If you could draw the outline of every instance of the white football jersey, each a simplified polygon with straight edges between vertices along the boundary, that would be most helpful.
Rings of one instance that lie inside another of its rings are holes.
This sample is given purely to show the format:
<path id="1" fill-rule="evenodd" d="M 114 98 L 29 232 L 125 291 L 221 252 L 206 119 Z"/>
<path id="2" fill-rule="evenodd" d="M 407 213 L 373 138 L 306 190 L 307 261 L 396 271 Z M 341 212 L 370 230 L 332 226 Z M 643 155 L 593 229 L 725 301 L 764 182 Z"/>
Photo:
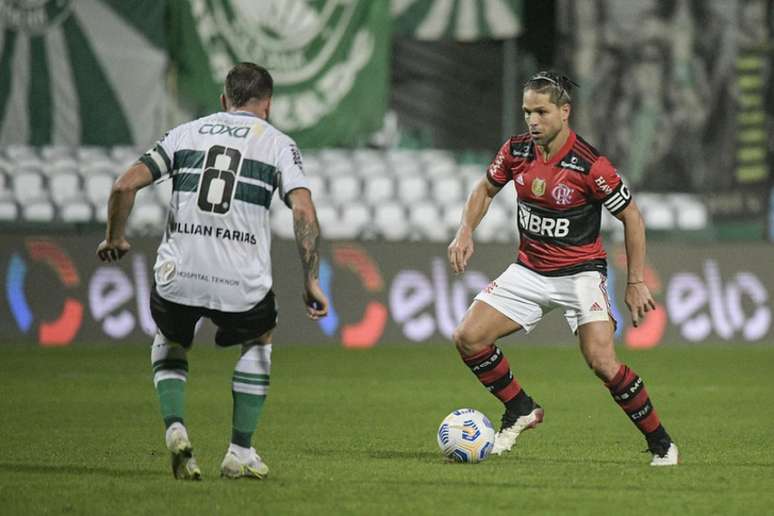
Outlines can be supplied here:
<path id="1" fill-rule="evenodd" d="M 283 201 L 294 188 L 310 188 L 303 172 L 301 156 L 293 140 L 262 119 L 248 112 L 220 112 L 179 126 L 170 131 L 139 160 L 151 169 L 155 182 L 172 179 L 173 185 L 165 233 L 159 248 L 154 273 L 158 292 L 164 299 L 184 305 L 204 307 L 229 312 L 247 311 L 261 301 L 272 286 L 269 210 L 275 188 Z"/>

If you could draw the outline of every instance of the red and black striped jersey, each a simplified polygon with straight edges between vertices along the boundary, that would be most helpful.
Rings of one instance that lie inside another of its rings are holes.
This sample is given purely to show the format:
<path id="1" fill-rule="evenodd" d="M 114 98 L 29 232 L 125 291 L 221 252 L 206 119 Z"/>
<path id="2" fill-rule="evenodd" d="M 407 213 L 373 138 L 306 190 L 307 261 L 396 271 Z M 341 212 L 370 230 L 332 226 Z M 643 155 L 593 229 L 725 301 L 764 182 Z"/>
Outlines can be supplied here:
<path id="1" fill-rule="evenodd" d="M 487 177 L 492 184 L 501 187 L 512 180 L 518 197 L 518 224 L 521 236 L 518 257 L 519 263 L 541 274 L 548 275 L 565 275 L 583 271 L 594 270 L 606 273 L 606 254 L 600 238 L 601 208 L 603 204 L 614 216 L 625 209 L 631 201 L 631 195 L 609 160 L 574 132 L 570 131 L 569 138 L 553 159 L 544 162 L 539 147 L 535 145 L 529 133 L 514 136 L 504 143 L 488 168 Z"/>

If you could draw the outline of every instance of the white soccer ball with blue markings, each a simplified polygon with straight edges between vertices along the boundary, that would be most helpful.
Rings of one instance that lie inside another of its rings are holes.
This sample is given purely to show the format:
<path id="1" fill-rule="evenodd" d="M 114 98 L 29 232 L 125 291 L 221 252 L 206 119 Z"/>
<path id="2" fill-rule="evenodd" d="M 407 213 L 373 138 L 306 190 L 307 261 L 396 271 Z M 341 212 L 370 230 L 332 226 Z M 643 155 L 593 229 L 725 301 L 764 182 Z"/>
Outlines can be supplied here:
<path id="1" fill-rule="evenodd" d="M 493 447 L 495 436 L 495 431 L 491 422 L 484 414 L 477 410 L 469 408 L 463 408 L 450 413 L 443 421 L 438 429 L 437 438 L 438 445 L 445 456 L 457 462 L 468 463 L 476 463 L 485 460 L 489 455 Z"/>

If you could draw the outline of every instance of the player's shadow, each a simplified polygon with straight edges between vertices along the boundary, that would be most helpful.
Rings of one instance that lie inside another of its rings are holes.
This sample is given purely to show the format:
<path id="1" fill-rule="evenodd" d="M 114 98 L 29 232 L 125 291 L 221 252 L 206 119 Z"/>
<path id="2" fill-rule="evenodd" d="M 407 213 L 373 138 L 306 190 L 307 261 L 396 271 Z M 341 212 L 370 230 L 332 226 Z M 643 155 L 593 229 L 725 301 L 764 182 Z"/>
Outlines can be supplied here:
<path id="1" fill-rule="evenodd" d="M 611 465 L 630 466 L 635 465 L 632 460 L 624 459 L 613 459 L 561 458 L 529 457 L 522 457 L 519 461 L 548 465 L 588 464 Z M 756 462 L 725 462 L 713 461 L 715 462 L 687 460 L 689 461 L 679 463 L 682 466 L 725 467 L 737 468 L 755 467 L 766 468 L 774 468 L 774 463 Z M 643 466 L 648 466 L 648 461 L 645 460 L 638 463 Z"/>
<path id="2" fill-rule="evenodd" d="M 367 452 L 368 457 L 375 459 L 411 459 L 424 462 L 429 461 L 438 462 L 439 458 L 439 454 L 436 452 L 422 451 L 406 451 L 384 450 L 379 451 L 373 451 Z"/>
<path id="3" fill-rule="evenodd" d="M 106 476 L 118 478 L 147 477 L 162 475 L 159 470 L 145 470 L 127 469 L 59 464 L 31 464 L 9 463 L 0 463 L 0 471 L 6 471 L 12 473 L 58 474 L 89 475 L 89 474 Z"/>
<path id="4" fill-rule="evenodd" d="M 425 451 L 369 450 L 347 450 L 347 456 L 357 455 L 366 458 L 385 460 L 395 459 L 412 460 L 416 460 L 422 462 L 438 462 L 440 455 L 436 452 Z M 307 448 L 306 453 L 317 456 L 338 456 L 342 454 L 341 450 L 314 448 Z"/>

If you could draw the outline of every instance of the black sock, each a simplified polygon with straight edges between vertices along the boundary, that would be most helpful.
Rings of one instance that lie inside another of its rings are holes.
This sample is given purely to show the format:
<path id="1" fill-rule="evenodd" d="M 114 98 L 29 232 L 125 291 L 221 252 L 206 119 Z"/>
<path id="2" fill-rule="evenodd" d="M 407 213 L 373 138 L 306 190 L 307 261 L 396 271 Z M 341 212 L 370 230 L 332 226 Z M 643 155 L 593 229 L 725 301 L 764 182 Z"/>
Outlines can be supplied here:
<path id="1" fill-rule="evenodd" d="M 505 405 L 508 411 L 520 415 L 525 415 L 530 413 L 534 407 L 534 402 L 531 397 L 527 395 L 523 388 L 514 398 L 505 403 Z"/>
<path id="2" fill-rule="evenodd" d="M 666 431 L 664 427 L 660 424 L 656 429 L 650 432 L 645 435 L 646 439 L 649 444 L 656 443 L 671 443 L 672 439 Z"/>

